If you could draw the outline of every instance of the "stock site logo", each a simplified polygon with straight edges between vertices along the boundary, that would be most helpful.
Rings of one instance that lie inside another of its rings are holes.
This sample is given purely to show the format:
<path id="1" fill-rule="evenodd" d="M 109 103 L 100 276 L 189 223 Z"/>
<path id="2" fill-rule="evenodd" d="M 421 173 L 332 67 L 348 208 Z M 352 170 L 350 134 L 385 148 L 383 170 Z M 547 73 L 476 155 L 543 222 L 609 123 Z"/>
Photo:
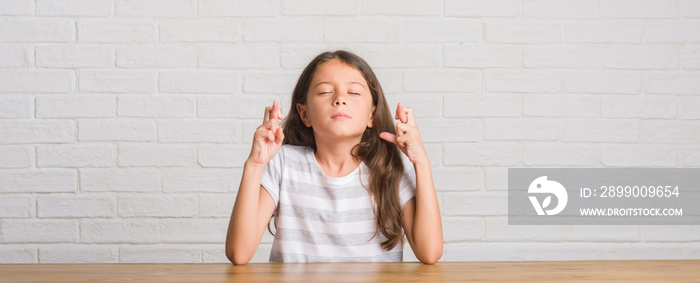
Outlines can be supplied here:
<path id="1" fill-rule="evenodd" d="M 547 176 L 542 176 L 535 179 L 530 185 L 528 189 L 528 194 L 548 194 L 541 203 L 537 199 L 535 196 L 529 196 L 529 198 L 538 215 L 555 215 L 561 212 L 566 206 L 568 199 L 568 195 L 564 187 L 559 183 L 555 181 L 547 180 Z M 552 209 L 545 210 L 551 205 L 551 193 L 557 198 L 557 205 Z"/>

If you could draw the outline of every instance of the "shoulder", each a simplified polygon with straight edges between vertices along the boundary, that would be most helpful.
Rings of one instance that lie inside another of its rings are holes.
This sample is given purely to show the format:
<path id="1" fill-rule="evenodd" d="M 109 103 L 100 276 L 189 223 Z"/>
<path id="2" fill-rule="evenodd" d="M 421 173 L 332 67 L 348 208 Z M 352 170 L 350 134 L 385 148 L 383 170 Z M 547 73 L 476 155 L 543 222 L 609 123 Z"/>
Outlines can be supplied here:
<path id="1" fill-rule="evenodd" d="M 291 159 L 294 160 L 305 160 L 309 153 L 313 153 L 313 149 L 307 146 L 302 146 L 285 144 L 281 146 L 280 150 L 278 151 L 278 155 L 282 155 L 279 157 L 287 160 Z"/>

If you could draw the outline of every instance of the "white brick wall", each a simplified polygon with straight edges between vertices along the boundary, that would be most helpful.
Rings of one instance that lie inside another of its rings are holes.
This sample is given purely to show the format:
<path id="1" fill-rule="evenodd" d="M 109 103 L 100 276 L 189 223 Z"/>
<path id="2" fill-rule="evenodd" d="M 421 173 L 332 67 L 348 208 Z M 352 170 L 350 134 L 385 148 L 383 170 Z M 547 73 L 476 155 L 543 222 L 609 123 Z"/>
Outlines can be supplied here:
<path id="1" fill-rule="evenodd" d="M 278 98 L 287 114 L 291 92 L 301 70 L 318 52 L 343 48 L 358 53 L 373 66 L 392 106 L 399 102 L 414 107 L 431 162 L 443 218 L 446 248 L 442 260 L 542 260 L 700 258 L 700 229 L 696 226 L 507 226 L 507 167 L 699 167 L 700 157 L 700 0 L 419 0 L 403 1 L 241 0 L 78 0 L 0 0 L 0 263 L 139 262 L 227 262 L 223 249 L 227 223 L 232 209 L 253 132 L 261 120 L 264 107 Z M 272 236 L 266 233 L 252 261 L 268 261 Z M 417 260 L 406 247 L 406 260 Z"/>

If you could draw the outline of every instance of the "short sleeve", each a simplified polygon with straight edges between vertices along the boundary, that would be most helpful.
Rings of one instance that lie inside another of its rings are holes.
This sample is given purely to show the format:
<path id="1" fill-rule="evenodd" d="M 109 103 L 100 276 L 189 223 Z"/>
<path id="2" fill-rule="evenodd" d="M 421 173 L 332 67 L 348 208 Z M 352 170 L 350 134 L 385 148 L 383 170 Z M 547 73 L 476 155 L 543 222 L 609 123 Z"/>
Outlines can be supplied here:
<path id="1" fill-rule="evenodd" d="M 282 146 L 278 151 L 276 155 L 270 160 L 266 166 L 262 176 L 261 183 L 265 190 L 270 194 L 274 201 L 276 206 L 279 202 L 280 189 L 281 185 L 282 175 L 284 163 L 284 150 L 285 146 Z"/>
<path id="2" fill-rule="evenodd" d="M 413 164 L 408 157 L 401 153 L 401 155 L 404 167 L 404 173 L 401 180 L 399 187 L 399 195 L 402 207 L 414 197 L 416 193 L 416 182 L 415 169 Z"/>

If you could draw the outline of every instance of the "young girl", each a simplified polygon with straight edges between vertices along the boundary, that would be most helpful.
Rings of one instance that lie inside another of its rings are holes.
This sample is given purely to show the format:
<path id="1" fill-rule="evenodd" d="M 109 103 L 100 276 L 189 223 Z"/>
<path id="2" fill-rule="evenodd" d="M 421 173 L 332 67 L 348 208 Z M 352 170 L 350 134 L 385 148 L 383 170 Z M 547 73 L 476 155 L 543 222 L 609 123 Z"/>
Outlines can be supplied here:
<path id="1" fill-rule="evenodd" d="M 272 215 L 276 230 L 269 260 L 273 262 L 360 261 L 402 261 L 404 232 L 417 259 L 426 264 L 433 264 L 442 256 L 443 246 L 441 219 L 429 161 L 418 131 L 412 109 L 398 104 L 394 118 L 400 121 L 395 125 L 379 82 L 368 64 L 355 54 L 342 50 L 334 52 L 324 52 L 311 61 L 302 73 L 294 90 L 289 113 L 281 128 L 282 111 L 277 101 L 265 109 L 263 124 L 256 129 L 250 155 L 245 163 L 241 182 L 231 217 L 226 240 L 226 255 L 234 265 L 246 264 L 253 257 Z"/>

